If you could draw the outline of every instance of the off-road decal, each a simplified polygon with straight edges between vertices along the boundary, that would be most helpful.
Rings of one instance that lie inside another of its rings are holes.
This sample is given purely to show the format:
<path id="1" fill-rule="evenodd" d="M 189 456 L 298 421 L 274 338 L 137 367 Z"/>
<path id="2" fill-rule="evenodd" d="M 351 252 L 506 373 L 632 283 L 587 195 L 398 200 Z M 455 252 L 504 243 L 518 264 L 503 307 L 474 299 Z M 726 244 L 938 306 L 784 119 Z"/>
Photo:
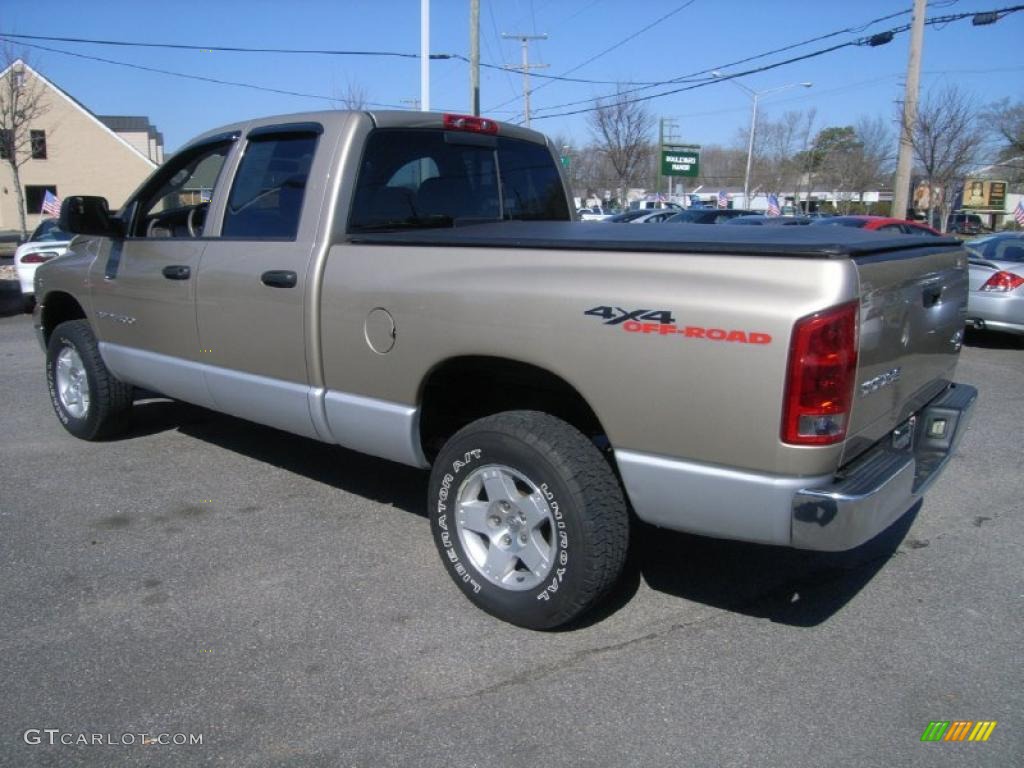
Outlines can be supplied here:
<path id="1" fill-rule="evenodd" d="M 680 336 L 686 339 L 696 339 L 708 341 L 766 345 L 772 343 L 772 336 L 767 333 L 746 330 L 728 329 L 686 324 L 677 324 L 671 310 L 652 310 L 646 309 L 628 310 L 620 307 L 598 306 L 585 311 L 584 315 L 594 316 L 604 319 L 604 324 L 617 326 L 628 333 L 663 336 Z"/>

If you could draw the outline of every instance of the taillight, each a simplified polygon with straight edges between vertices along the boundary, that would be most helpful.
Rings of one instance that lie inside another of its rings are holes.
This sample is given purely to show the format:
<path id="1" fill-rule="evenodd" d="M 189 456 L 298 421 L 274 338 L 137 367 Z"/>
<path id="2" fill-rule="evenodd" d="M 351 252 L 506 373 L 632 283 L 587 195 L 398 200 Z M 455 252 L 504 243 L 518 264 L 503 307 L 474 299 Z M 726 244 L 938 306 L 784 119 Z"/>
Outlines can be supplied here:
<path id="1" fill-rule="evenodd" d="M 450 114 L 443 114 L 443 124 L 445 129 L 490 134 L 498 134 L 498 125 L 494 120 L 473 116 Z"/>
<path id="2" fill-rule="evenodd" d="M 980 290 L 988 292 L 1009 292 L 1024 284 L 1024 277 L 1018 275 L 1007 271 L 999 271 L 994 274 L 981 286 Z"/>
<path id="3" fill-rule="evenodd" d="M 788 364 L 782 428 L 782 441 L 802 445 L 824 445 L 842 441 L 846 436 L 852 402 L 857 359 L 857 335 L 859 307 L 856 301 L 802 318 L 794 325 Z"/>
<path id="4" fill-rule="evenodd" d="M 58 256 L 59 254 L 55 252 L 35 252 L 26 255 L 20 259 L 22 264 L 39 264 L 44 263 Z"/>

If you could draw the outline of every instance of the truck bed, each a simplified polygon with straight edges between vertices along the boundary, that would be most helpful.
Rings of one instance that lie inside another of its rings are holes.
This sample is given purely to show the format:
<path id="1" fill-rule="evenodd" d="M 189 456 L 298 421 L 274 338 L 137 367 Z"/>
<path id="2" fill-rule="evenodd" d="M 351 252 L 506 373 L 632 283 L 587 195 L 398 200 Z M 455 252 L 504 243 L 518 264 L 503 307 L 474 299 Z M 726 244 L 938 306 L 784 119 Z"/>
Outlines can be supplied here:
<path id="1" fill-rule="evenodd" d="M 912 250 L 928 247 L 947 249 L 960 247 L 959 241 L 952 237 L 915 237 L 875 232 L 846 227 L 810 226 L 775 227 L 736 227 L 721 225 L 679 224 L 661 224 L 652 226 L 570 222 L 534 222 L 513 221 L 474 224 L 452 227 L 349 234 L 349 243 L 457 247 L 492 247 L 571 250 L 597 250 L 684 253 L 706 253 L 743 256 L 753 255 L 841 259 Z"/>

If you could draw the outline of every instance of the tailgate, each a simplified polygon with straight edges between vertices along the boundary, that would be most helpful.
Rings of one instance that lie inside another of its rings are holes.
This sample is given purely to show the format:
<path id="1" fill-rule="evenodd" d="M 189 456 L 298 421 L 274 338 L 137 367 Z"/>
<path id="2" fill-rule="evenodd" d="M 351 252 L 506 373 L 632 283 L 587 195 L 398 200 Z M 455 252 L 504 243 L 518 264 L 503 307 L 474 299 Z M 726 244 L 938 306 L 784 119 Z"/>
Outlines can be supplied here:
<path id="1" fill-rule="evenodd" d="M 855 258 L 861 286 L 860 351 L 850 426 L 842 460 L 844 465 L 891 432 L 943 390 L 952 380 L 961 343 L 966 316 L 968 289 L 967 259 L 963 249 L 955 246 L 938 246 Z"/>

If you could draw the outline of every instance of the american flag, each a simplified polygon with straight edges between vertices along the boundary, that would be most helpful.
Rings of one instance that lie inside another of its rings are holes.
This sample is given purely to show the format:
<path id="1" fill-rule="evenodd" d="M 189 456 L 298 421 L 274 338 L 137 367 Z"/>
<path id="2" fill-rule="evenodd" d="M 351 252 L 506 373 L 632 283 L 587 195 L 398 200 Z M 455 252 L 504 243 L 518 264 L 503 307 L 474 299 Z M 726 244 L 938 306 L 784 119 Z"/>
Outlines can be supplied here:
<path id="1" fill-rule="evenodd" d="M 55 217 L 59 217 L 62 202 L 60 198 L 56 196 L 48 190 L 46 190 L 42 204 L 41 213 L 50 215 Z"/>
<path id="2" fill-rule="evenodd" d="M 778 199 L 776 195 L 768 195 L 768 203 L 767 216 L 780 216 L 781 212 Z"/>
<path id="3" fill-rule="evenodd" d="M 1018 204 L 1014 210 L 1013 214 L 1014 218 L 1018 225 L 1024 226 L 1024 200 L 1021 200 Z"/>
<path id="4" fill-rule="evenodd" d="M 717 200 L 717 208 L 723 209 L 728 207 L 728 194 L 723 190 L 718 193 Z"/>

